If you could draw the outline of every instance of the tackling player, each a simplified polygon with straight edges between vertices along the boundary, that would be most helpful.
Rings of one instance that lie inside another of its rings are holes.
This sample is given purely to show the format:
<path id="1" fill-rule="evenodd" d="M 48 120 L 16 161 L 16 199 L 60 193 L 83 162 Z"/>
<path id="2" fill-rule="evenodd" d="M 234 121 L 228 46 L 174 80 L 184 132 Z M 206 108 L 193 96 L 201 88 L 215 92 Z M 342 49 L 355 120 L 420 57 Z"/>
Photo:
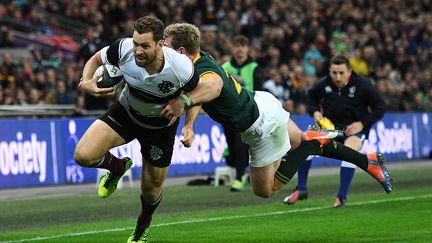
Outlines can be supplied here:
<path id="1" fill-rule="evenodd" d="M 178 98 L 169 101 L 166 107 L 161 114 L 168 117 L 179 116 L 185 108 L 195 105 L 202 105 L 203 110 L 214 120 L 239 132 L 243 141 L 250 146 L 250 175 L 251 183 L 254 193 L 261 197 L 270 197 L 292 178 L 307 156 L 311 154 L 317 154 L 319 150 L 322 156 L 346 160 L 354 163 L 374 177 L 384 188 L 389 193 L 392 189 L 390 175 L 382 163 L 384 159 L 380 153 L 362 154 L 339 143 L 328 143 L 340 134 L 334 130 L 319 131 L 307 130 L 305 135 L 289 117 L 289 113 L 284 110 L 280 102 L 271 93 L 259 91 L 249 91 L 243 88 L 207 53 L 200 51 L 200 34 L 198 28 L 190 24 L 184 23 L 170 25 L 165 30 L 165 45 L 187 55 L 193 62 L 201 80 L 197 87 L 187 95 L 182 95 Z"/>

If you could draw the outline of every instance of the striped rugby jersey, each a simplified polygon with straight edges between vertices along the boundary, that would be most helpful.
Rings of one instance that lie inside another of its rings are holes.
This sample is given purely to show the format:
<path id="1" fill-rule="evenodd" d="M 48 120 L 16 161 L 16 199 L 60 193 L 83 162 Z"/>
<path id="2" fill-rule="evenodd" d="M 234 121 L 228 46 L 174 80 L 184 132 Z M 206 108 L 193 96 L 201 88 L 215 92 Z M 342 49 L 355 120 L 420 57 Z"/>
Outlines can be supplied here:
<path id="1" fill-rule="evenodd" d="M 164 56 L 164 68 L 158 73 L 149 75 L 145 68 L 137 66 L 134 58 L 132 38 L 124 38 L 116 41 L 109 46 L 104 47 L 101 51 L 102 62 L 111 64 L 117 66 L 121 70 L 126 81 L 126 85 L 119 98 L 119 101 L 126 110 L 134 122 L 141 126 L 152 129 L 164 127 L 169 123 L 167 119 L 159 116 L 162 108 L 168 100 L 179 96 L 182 90 L 187 92 L 195 88 L 199 80 L 198 74 L 195 74 L 193 64 L 187 56 L 178 53 L 174 50 L 164 46 L 162 49 Z"/>

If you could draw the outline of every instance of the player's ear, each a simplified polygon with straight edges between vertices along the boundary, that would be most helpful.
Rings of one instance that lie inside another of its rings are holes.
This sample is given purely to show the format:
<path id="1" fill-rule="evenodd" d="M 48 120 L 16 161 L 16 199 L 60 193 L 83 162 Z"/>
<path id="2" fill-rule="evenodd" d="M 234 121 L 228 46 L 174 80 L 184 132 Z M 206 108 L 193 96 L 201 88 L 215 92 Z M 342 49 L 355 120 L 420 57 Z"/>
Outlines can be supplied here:
<path id="1" fill-rule="evenodd" d="M 179 47 L 178 50 L 179 53 L 183 54 L 187 54 L 186 51 L 187 50 L 183 47 Z"/>
<path id="2" fill-rule="evenodd" d="M 165 39 L 162 39 L 158 41 L 157 44 L 158 46 L 163 47 L 164 45 Z"/>

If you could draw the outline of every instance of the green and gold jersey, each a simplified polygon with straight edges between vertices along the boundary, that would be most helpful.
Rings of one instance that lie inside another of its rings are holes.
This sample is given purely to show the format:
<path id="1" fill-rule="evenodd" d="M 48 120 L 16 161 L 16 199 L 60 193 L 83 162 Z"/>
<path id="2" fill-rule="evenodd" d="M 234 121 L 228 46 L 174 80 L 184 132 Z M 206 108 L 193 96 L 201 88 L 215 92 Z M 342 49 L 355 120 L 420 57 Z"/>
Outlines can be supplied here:
<path id="1" fill-rule="evenodd" d="M 223 86 L 220 95 L 215 99 L 202 105 L 202 109 L 215 121 L 223 125 L 231 128 L 239 132 L 243 132 L 251 126 L 259 116 L 259 111 L 254 99 L 255 93 L 242 88 L 240 84 L 227 72 L 208 54 L 201 51 L 193 61 L 195 67 L 199 74 L 202 80 L 218 75 L 223 81 Z"/>

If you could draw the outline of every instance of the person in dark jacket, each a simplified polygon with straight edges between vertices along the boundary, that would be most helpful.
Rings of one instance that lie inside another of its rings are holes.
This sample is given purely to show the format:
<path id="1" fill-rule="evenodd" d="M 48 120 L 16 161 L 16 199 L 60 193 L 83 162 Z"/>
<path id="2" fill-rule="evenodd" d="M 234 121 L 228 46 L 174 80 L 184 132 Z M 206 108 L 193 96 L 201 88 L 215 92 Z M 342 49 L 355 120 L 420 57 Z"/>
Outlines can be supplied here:
<path id="1" fill-rule="evenodd" d="M 362 147 L 364 139 L 366 139 L 373 124 L 383 117 L 386 108 L 383 100 L 369 79 L 358 75 L 351 69 L 349 61 L 345 56 L 339 55 L 334 57 L 330 61 L 330 65 L 329 74 L 320 79 L 308 92 L 308 110 L 310 114 L 318 124 L 323 118 L 327 118 L 333 123 L 336 128 L 344 131 L 345 135 L 342 142 L 347 146 L 355 150 L 359 151 Z M 340 188 L 335 202 L 333 208 L 345 207 L 348 191 L 357 166 L 342 160 L 340 172 Z M 308 172 L 311 166 L 311 160 L 307 160 L 303 166 L 298 170 L 298 184 L 293 193 L 284 199 L 284 203 L 293 204 L 299 200 L 303 200 L 307 198 L 307 180 Z"/>

